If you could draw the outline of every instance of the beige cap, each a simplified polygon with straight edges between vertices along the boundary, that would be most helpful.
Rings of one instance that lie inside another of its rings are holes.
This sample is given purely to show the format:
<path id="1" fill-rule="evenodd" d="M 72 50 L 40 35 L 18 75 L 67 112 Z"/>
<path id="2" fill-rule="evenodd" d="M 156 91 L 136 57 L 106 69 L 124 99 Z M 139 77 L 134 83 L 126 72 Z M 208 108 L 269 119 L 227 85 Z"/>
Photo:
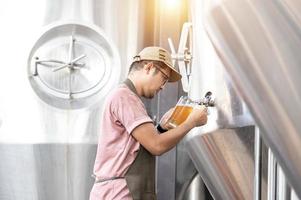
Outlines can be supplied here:
<path id="1" fill-rule="evenodd" d="M 151 47 L 147 47 L 142 50 L 138 55 L 134 57 L 134 61 L 133 62 L 142 60 L 159 61 L 161 62 L 171 69 L 171 74 L 169 78 L 169 82 L 174 82 L 180 80 L 182 76 L 181 75 L 174 67 L 172 64 L 172 59 L 170 53 L 166 50 L 160 47 L 152 46 Z"/>

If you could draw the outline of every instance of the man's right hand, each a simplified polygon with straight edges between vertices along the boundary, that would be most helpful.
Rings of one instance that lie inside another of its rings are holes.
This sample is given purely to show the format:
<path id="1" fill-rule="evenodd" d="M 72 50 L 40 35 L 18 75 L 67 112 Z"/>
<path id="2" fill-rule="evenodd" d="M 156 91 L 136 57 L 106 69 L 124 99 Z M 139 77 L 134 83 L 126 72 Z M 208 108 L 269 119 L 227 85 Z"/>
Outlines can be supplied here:
<path id="1" fill-rule="evenodd" d="M 207 115 L 208 115 L 207 111 L 207 107 L 203 105 L 197 105 L 199 106 L 195 106 L 193 110 L 185 121 L 185 123 L 186 123 L 192 127 L 192 128 L 195 127 L 201 126 L 207 123 Z"/>

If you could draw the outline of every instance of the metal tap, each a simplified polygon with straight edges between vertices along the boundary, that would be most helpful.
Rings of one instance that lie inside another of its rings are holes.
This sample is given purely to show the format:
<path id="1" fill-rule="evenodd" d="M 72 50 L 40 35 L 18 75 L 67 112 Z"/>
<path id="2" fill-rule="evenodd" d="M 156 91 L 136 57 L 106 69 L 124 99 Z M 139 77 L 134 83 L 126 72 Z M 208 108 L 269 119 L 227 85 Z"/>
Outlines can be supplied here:
<path id="1" fill-rule="evenodd" d="M 205 97 L 196 103 L 198 103 L 200 105 L 205 105 L 207 107 L 214 107 L 215 105 L 215 99 L 216 98 L 212 97 L 212 92 L 208 91 L 205 95 Z"/>

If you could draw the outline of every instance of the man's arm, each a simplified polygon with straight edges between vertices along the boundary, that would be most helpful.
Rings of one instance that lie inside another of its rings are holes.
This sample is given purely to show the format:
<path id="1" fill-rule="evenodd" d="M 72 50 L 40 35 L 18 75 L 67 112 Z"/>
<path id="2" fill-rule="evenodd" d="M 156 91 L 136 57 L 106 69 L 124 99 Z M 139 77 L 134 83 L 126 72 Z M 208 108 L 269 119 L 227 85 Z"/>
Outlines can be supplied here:
<path id="1" fill-rule="evenodd" d="M 133 137 L 145 148 L 153 155 L 160 155 L 166 152 L 175 146 L 192 128 L 206 124 L 207 120 L 207 109 L 202 105 L 199 109 L 194 109 L 187 119 L 181 125 L 162 134 L 158 134 L 158 133 L 155 127 L 152 123 L 145 123 L 135 128 L 132 132 Z"/>

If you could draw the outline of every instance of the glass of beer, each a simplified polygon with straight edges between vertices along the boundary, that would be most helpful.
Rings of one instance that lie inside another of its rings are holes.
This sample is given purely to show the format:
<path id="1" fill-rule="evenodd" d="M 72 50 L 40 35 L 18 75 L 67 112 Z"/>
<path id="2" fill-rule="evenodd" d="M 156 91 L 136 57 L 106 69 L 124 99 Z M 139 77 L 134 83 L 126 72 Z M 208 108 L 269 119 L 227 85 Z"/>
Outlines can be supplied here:
<path id="1" fill-rule="evenodd" d="M 181 97 L 176 105 L 176 106 L 171 116 L 168 121 L 168 124 L 174 128 L 178 126 L 185 121 L 193 109 L 193 108 L 197 103 L 193 101 L 186 96 L 181 96 Z"/>

